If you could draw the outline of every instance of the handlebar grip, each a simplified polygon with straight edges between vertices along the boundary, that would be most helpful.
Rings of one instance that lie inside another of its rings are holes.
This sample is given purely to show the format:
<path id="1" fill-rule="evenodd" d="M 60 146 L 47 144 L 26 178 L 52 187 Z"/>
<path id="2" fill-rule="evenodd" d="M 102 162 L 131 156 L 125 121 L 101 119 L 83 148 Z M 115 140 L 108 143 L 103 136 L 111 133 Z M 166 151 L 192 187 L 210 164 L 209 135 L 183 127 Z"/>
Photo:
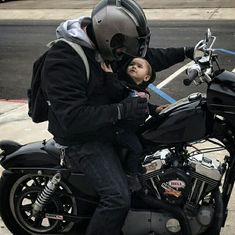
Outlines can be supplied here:
<path id="1" fill-rule="evenodd" d="M 192 69 L 188 72 L 187 76 L 188 77 L 184 79 L 183 82 L 185 86 L 189 86 L 196 78 L 198 75 L 198 70 L 194 69 Z"/>

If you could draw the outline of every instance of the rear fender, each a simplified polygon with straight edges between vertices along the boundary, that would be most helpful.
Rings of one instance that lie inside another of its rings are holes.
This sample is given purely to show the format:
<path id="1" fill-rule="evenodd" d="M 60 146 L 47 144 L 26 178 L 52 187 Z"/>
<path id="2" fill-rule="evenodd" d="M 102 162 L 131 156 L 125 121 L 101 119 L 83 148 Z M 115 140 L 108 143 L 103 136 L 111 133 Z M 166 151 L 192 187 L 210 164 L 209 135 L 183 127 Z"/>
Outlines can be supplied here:
<path id="1" fill-rule="evenodd" d="M 21 146 L 15 151 L 8 155 L 3 157 L 1 161 L 1 165 L 7 170 L 4 171 L 9 173 L 14 171 L 23 174 L 38 174 L 39 170 L 41 173 L 39 174 L 53 175 L 59 172 L 61 173 L 63 178 L 72 186 L 74 192 L 77 192 L 94 197 L 97 195 L 93 188 L 91 184 L 87 178 L 83 173 L 79 172 L 73 172 L 69 169 L 60 167 L 60 156 L 58 151 L 54 147 L 54 143 L 52 139 L 47 142 L 43 142 L 45 141 L 31 143 Z"/>
<path id="2" fill-rule="evenodd" d="M 2 151 L 1 155 L 4 156 L 8 155 L 18 150 L 22 145 L 21 145 L 18 143 L 14 141 L 8 140 L 3 140 L 1 141 L 0 142 L 0 148 Z"/>
<path id="3" fill-rule="evenodd" d="M 45 150 L 45 143 L 46 142 L 42 141 L 41 142 L 37 142 L 31 143 L 21 146 L 16 147 L 16 146 L 11 148 L 15 150 L 13 152 L 9 151 L 7 152 L 12 152 L 8 155 L 3 154 L 5 155 L 4 156 L 1 160 L 1 164 L 5 169 L 14 168 L 23 168 L 27 167 L 38 168 L 49 168 L 58 166 L 60 163 L 59 154 L 58 156 L 50 154 L 48 154 Z"/>

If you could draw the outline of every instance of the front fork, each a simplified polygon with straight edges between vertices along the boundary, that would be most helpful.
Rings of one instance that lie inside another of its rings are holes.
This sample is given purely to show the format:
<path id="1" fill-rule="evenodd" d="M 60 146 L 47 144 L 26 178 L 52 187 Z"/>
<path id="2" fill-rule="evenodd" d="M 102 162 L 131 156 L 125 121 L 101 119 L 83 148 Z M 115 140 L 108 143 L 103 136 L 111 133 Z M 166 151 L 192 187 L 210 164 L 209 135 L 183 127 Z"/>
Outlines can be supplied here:
<path id="1" fill-rule="evenodd" d="M 233 154 L 228 161 L 228 167 L 227 172 L 226 172 L 223 186 L 222 197 L 223 202 L 224 206 L 224 216 L 223 227 L 225 224 L 228 212 L 228 208 L 227 210 L 228 205 L 232 192 L 234 186 L 235 176 L 235 154 Z"/>
<path id="2" fill-rule="evenodd" d="M 224 119 L 216 118 L 214 124 L 212 138 L 215 138 L 221 141 L 224 145 L 226 150 L 228 151 L 230 156 L 225 158 L 225 177 L 224 182 L 222 188 L 222 198 L 224 209 L 224 213 L 222 226 L 224 226 L 226 221 L 228 211 L 227 207 L 230 199 L 234 184 L 235 178 L 235 127 L 234 127 L 227 123 Z"/>

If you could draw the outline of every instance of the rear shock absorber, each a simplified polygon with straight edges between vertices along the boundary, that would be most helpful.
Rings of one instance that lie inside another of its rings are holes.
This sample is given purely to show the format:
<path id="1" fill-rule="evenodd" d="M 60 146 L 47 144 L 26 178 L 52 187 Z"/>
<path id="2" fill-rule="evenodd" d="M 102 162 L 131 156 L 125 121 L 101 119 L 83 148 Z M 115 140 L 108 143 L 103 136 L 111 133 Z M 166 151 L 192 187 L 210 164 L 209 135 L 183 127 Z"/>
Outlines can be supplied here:
<path id="1" fill-rule="evenodd" d="M 61 180 L 61 175 L 60 173 L 56 173 L 48 182 L 43 190 L 37 198 L 35 202 L 32 207 L 32 213 L 34 216 L 38 214 L 48 202 L 50 199 L 52 195 L 55 191 L 57 187 L 57 186 Z"/>

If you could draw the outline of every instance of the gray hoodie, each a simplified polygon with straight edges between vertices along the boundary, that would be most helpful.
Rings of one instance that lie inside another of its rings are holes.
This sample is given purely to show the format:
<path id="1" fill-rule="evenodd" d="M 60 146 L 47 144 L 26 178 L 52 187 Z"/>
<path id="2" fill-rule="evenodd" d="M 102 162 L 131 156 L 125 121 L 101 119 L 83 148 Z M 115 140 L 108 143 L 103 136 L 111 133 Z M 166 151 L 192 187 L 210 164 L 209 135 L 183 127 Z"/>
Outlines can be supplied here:
<path id="1" fill-rule="evenodd" d="M 64 21 L 57 27 L 56 32 L 56 37 L 59 38 L 65 38 L 65 39 L 86 47 L 90 48 L 95 50 L 94 44 L 92 43 L 87 34 L 81 27 L 81 23 L 84 18 L 88 18 L 83 16 L 78 19 Z M 102 56 L 96 50 L 96 61 L 99 62 L 103 62 Z"/>
<path id="2" fill-rule="evenodd" d="M 69 20 L 62 22 L 58 27 L 56 31 L 56 37 L 59 38 L 65 38 L 65 39 L 86 47 L 93 49 L 95 49 L 92 43 L 86 33 L 81 27 L 81 23 L 82 21 L 85 17 L 80 17 L 79 19 Z"/>

